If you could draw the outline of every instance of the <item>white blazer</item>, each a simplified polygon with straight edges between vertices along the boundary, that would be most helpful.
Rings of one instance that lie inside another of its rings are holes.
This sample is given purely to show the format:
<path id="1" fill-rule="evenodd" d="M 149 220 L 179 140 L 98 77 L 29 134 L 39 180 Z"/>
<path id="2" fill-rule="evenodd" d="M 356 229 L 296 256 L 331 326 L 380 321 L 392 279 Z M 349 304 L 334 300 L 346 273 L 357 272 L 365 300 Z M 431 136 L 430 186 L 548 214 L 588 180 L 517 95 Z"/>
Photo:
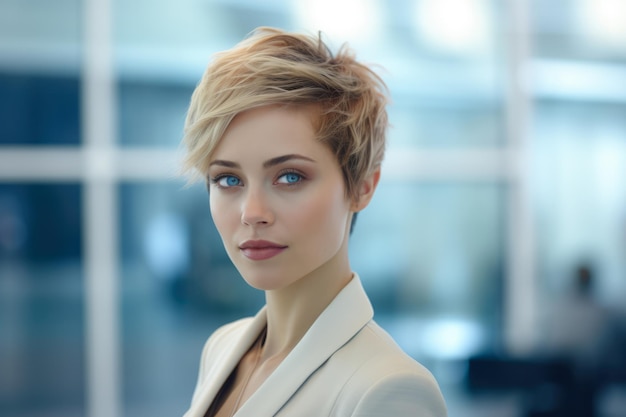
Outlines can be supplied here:
<path id="1" fill-rule="evenodd" d="M 337 417 L 387 417 L 392 416 L 447 417 L 446 407 L 437 383 L 429 371 L 402 351 L 389 335 L 373 321 L 373 310 L 357 274 L 336 297 L 316 320 L 304 336 L 283 361 L 236 413 L 235 417 L 314 417 L 328 416 Z M 202 353 L 198 380 L 190 408 L 183 417 L 203 417 L 225 381 L 266 326 L 265 306 L 255 317 L 240 320 L 221 327 L 209 338 Z"/>

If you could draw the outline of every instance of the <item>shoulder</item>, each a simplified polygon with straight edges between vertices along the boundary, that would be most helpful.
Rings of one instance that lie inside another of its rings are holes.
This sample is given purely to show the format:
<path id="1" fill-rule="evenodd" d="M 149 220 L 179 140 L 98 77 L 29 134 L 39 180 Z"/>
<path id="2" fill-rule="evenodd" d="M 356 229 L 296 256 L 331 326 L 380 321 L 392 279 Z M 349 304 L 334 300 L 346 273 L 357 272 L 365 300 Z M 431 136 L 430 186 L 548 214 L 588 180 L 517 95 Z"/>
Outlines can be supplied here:
<path id="1" fill-rule="evenodd" d="M 439 387 L 433 375 L 421 364 L 406 354 L 382 328 L 372 321 L 365 326 L 345 348 L 346 354 L 356 359 L 354 371 L 343 387 L 339 402 L 352 411 L 349 415 L 356 417 L 396 416 L 445 417 L 447 413 L 445 403 Z"/>
<path id="2" fill-rule="evenodd" d="M 399 373 L 388 375 L 384 378 L 377 381 L 361 398 L 354 410 L 353 417 L 379 417 L 392 415 L 396 416 L 443 417 L 447 416 L 446 407 L 440 392 L 436 385 L 426 379 L 417 377 L 409 373 L 397 372 Z"/>
<path id="3" fill-rule="evenodd" d="M 402 370 L 396 369 L 379 375 L 363 393 L 354 409 L 353 417 L 396 416 L 443 417 L 448 416 L 444 400 L 437 384 L 430 373 L 419 372 L 409 369 Z"/>

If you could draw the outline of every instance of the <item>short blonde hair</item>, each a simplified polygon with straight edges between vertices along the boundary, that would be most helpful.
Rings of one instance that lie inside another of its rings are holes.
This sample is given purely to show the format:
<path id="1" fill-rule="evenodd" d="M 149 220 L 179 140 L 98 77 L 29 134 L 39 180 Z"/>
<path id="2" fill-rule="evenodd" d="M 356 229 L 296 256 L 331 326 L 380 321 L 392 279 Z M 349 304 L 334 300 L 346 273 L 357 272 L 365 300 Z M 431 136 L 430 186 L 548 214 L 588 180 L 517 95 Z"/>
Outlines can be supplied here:
<path id="1" fill-rule="evenodd" d="M 263 27 L 258 29 L 232 49 L 216 54 L 193 93 L 185 124 L 184 144 L 187 150 L 183 170 L 195 171 L 196 175 L 206 176 L 210 159 L 230 123 L 236 115 L 247 110 L 268 105 L 315 105 L 313 121 L 318 140 L 328 145 L 336 156 L 344 176 L 347 195 L 356 198 L 359 184 L 369 174 L 379 167 L 384 156 L 388 119 L 386 110 L 388 91 L 384 82 L 371 68 L 356 61 L 354 54 L 345 44 L 335 56 L 321 38 L 286 32 L 278 29 Z"/>

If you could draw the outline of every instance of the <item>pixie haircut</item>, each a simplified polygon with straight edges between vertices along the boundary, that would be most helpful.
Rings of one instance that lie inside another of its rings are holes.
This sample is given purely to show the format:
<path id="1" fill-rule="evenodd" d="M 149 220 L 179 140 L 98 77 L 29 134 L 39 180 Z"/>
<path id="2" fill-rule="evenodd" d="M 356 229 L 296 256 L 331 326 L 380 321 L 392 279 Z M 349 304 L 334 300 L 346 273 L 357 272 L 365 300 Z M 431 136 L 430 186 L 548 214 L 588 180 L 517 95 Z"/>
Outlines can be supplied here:
<path id="1" fill-rule="evenodd" d="M 343 173 L 347 196 L 355 199 L 358 194 L 358 187 L 364 178 L 380 166 L 384 155 L 388 119 L 386 110 L 388 91 L 384 82 L 371 68 L 356 61 L 354 53 L 345 45 L 334 55 L 321 38 L 287 32 L 273 28 L 261 27 L 232 49 L 216 54 L 193 93 L 185 124 L 184 143 L 187 152 L 183 167 L 186 172 L 194 171 L 195 176 L 206 177 L 211 157 L 230 123 L 237 114 L 266 105 L 309 106 L 313 109 L 312 120 L 317 139 L 328 146 L 335 155 Z"/>

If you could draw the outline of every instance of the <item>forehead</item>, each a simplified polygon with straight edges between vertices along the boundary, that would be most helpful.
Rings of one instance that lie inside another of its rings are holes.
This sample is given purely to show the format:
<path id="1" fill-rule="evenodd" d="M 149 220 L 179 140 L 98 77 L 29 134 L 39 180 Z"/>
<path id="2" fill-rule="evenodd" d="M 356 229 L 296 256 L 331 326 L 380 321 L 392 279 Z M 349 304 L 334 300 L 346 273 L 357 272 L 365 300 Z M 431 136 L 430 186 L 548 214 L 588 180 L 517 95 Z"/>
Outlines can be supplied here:
<path id="1" fill-rule="evenodd" d="M 245 156 L 253 156 L 257 157 L 272 156 L 278 153 L 293 153 L 304 152 L 317 154 L 330 153 L 329 149 L 317 140 L 314 124 L 316 113 L 310 106 L 286 106 L 272 105 L 248 110 L 240 113 L 232 120 L 212 154 L 210 159 L 239 159 Z"/>

